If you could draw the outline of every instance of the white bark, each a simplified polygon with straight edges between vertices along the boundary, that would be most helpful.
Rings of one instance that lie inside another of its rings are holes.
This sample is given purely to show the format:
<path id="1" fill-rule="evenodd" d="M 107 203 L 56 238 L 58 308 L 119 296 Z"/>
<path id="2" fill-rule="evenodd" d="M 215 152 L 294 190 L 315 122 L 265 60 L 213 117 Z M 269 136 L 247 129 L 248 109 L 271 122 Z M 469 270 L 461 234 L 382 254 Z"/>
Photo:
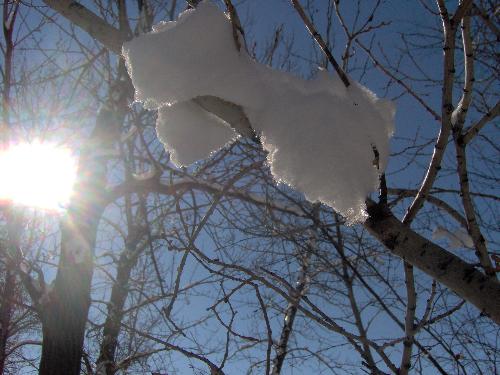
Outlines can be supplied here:
<path id="1" fill-rule="evenodd" d="M 369 232 L 387 247 L 391 252 L 424 272 L 453 291 L 459 296 L 476 306 L 481 312 L 500 324 L 500 283 L 496 280 L 488 277 L 471 265 L 420 235 L 401 222 L 386 208 L 369 201 L 368 206 L 369 219 L 364 223 Z"/>

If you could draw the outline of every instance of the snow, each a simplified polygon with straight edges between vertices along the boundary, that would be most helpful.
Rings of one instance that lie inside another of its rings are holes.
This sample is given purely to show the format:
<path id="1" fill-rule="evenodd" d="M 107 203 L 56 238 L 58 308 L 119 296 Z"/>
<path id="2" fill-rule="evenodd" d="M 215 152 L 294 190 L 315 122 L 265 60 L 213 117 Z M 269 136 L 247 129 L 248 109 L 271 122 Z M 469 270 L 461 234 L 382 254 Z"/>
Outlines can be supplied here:
<path id="1" fill-rule="evenodd" d="M 237 138 L 237 134 L 227 125 L 223 121 L 200 107 L 192 101 L 188 101 L 160 107 L 158 112 L 157 127 L 157 133 L 161 142 L 165 144 L 166 148 L 171 151 L 171 160 L 177 165 L 188 165 L 196 161 L 207 157 L 211 152 L 220 148 L 226 144 Z"/>
<path id="2" fill-rule="evenodd" d="M 378 187 L 378 174 L 384 170 L 389 152 L 389 140 L 393 130 L 394 107 L 392 103 L 378 98 L 366 88 L 351 80 L 352 84 L 346 89 L 339 78 L 321 70 L 315 79 L 307 81 L 254 62 L 244 51 L 238 52 L 234 44 L 230 20 L 210 1 L 203 1 L 196 9 L 183 12 L 177 21 L 160 23 L 151 33 L 139 36 L 123 46 L 123 54 L 136 91 L 135 98 L 148 108 L 159 109 L 157 132 L 160 139 L 171 153 L 173 162 L 179 165 L 186 165 L 203 158 L 235 139 L 237 135 L 224 121 L 203 109 L 191 99 L 207 95 L 217 97 L 242 107 L 268 154 L 268 160 L 272 173 L 276 180 L 303 192 L 309 201 L 320 201 L 332 207 L 353 223 L 366 219 L 365 198 Z M 373 166 L 373 145 L 380 153 L 380 171 Z"/>
<path id="3" fill-rule="evenodd" d="M 132 173 L 132 176 L 135 180 L 140 181 L 145 181 L 153 178 L 157 175 L 157 171 L 155 167 L 154 166 L 147 170 L 141 173 Z"/>
<path id="4" fill-rule="evenodd" d="M 472 239 L 469 235 L 466 230 L 462 228 L 458 228 L 454 231 L 450 231 L 444 227 L 438 226 L 434 231 L 432 237 L 434 240 L 438 240 L 443 239 L 448 240 L 450 248 L 454 249 L 463 248 L 474 248 L 474 244 Z"/>

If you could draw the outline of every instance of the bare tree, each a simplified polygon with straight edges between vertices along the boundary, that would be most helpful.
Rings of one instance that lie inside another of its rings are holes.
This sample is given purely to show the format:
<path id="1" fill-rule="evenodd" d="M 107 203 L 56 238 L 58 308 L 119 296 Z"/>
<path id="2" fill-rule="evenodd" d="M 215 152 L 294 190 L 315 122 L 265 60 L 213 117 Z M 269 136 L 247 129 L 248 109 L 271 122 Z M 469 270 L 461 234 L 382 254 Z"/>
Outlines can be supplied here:
<path id="1" fill-rule="evenodd" d="M 486 0 L 419 2 L 423 20 L 413 28 L 390 23 L 383 1 L 338 2 L 290 1 L 289 8 L 295 16 L 276 28 L 266 41 L 252 35 L 252 15 L 258 12 L 253 2 L 219 2 L 233 24 L 235 48 L 277 68 L 311 75 L 320 65 L 341 76 L 347 87 L 353 78 L 377 81 L 383 94 L 415 109 L 424 122 L 437 126 L 431 131 L 417 128 L 395 137 L 392 159 L 397 167 L 381 175 L 379 197 L 367 197 L 368 221 L 351 227 L 331 208 L 309 202 L 288 187 L 277 185 L 267 169 L 265 153 L 242 108 L 215 97 L 197 97 L 196 104 L 224 119 L 245 137 L 191 168 L 176 169 L 154 133 L 155 114 L 133 103 L 133 89 L 120 56 L 122 43 L 149 29 L 155 21 L 172 18 L 187 7 L 196 7 L 198 1 L 77 2 L 45 0 L 41 2 L 4 2 L 3 81 L 3 139 L 17 129 L 8 118 L 29 90 L 42 90 L 59 95 L 66 84 L 72 91 L 50 115 L 75 121 L 71 129 L 81 135 L 76 193 L 64 216 L 49 224 L 35 223 L 26 231 L 20 208 L 1 207 L 7 235 L 2 235 L 1 363 L 23 345 L 41 346 L 38 370 L 40 374 L 192 373 L 284 373 L 313 371 L 331 373 L 498 373 L 498 347 L 495 340 L 500 320 L 500 287 L 498 282 L 497 215 L 495 120 L 498 115 L 498 9 Z M 20 40 L 19 60 L 13 60 L 15 15 L 21 18 L 20 29 L 38 42 L 38 31 L 58 34 L 54 45 Z M 44 57 L 36 78 L 31 63 L 12 63 L 29 59 L 31 50 Z M 293 42 L 298 31 L 310 34 L 310 45 Z M 391 27 L 401 35 L 393 45 L 386 43 Z M 33 366 L 32 361 L 21 356 L 16 368 Z M 439 71 L 425 61 L 431 55 L 441 66 Z M 30 16 L 41 20 L 40 27 L 28 27 Z"/>

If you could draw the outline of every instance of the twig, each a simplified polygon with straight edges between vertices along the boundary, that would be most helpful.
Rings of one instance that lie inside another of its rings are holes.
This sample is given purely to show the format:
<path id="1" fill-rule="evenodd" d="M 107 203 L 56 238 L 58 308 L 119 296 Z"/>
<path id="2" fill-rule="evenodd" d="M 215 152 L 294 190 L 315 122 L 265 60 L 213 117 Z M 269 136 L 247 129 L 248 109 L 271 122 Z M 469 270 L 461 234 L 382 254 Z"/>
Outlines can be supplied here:
<path id="1" fill-rule="evenodd" d="M 241 44 L 239 34 L 241 34 L 243 39 L 244 44 L 246 50 L 246 45 L 244 37 L 244 31 L 241 25 L 240 19 L 234 6 L 230 0 L 224 0 L 229 16 L 232 25 L 233 37 L 237 50 L 240 51 L 241 49 Z"/>
<path id="2" fill-rule="evenodd" d="M 406 262 L 404 262 L 405 280 L 407 295 L 407 302 L 405 318 L 405 338 L 403 342 L 403 350 L 399 372 L 400 375 L 407 375 L 411 367 L 411 360 L 413 344 L 416 331 L 414 322 L 415 318 L 417 299 L 415 288 L 415 284 L 413 266 Z"/>
<path id="3" fill-rule="evenodd" d="M 270 361 L 271 351 L 273 343 L 272 336 L 272 330 L 267 312 L 266 306 L 263 300 L 261 295 L 257 284 L 252 284 L 255 290 L 256 295 L 262 310 L 263 315 L 267 330 L 267 339 L 268 345 L 267 343 L 266 358 L 266 375 L 270 374 Z"/>
<path id="4" fill-rule="evenodd" d="M 466 145 L 477 135 L 486 124 L 495 118 L 500 114 L 500 101 L 498 101 L 495 106 L 484 115 L 479 121 L 469 128 L 463 136 L 463 143 Z"/>
<path id="5" fill-rule="evenodd" d="M 321 49 L 340 77 L 345 86 L 345 87 L 349 87 L 350 83 L 345 73 L 342 69 L 338 64 L 332 54 L 329 48 L 308 17 L 305 13 L 303 9 L 298 0 L 291 0 L 292 4 L 300 16 L 308 30 L 320 47 Z"/>
<path id="6" fill-rule="evenodd" d="M 457 106 L 452 115 L 452 127 L 456 130 L 460 129 L 460 133 L 472 99 L 472 91 L 474 80 L 474 58 L 471 34 L 470 31 L 470 16 L 465 16 L 462 21 L 462 35 L 464 59 L 464 84 L 462 96 Z"/>
<path id="7" fill-rule="evenodd" d="M 453 20 L 449 19 L 448 12 L 443 0 L 437 1 L 443 23 L 444 43 L 443 49 L 444 53 L 443 72 L 443 87 L 442 100 L 441 129 L 435 145 L 433 155 L 428 167 L 426 174 L 417 195 L 409 207 L 403 219 L 403 223 L 409 225 L 422 207 L 441 167 L 441 163 L 451 130 L 451 124 L 453 109 L 452 101 L 453 99 L 453 83 L 455 71 L 455 64 L 454 60 L 455 54 L 455 36 L 457 28 L 457 23 L 453 22 L 456 16 L 462 12 L 467 3 L 470 7 L 470 2 L 466 1 L 460 4 Z"/>
<path id="8" fill-rule="evenodd" d="M 464 228 L 464 230 L 467 230 L 467 222 L 465 218 L 459 212 L 446 202 L 432 195 L 428 195 L 426 199 L 430 203 L 435 206 L 439 209 L 442 210 L 448 214 Z M 419 191 L 412 189 L 406 189 L 388 188 L 388 193 L 392 195 L 396 195 L 399 197 L 390 203 L 393 204 L 399 200 L 406 197 L 414 197 Z"/>
<path id="9" fill-rule="evenodd" d="M 355 39 L 355 43 L 364 50 L 367 55 L 369 56 L 376 68 L 380 70 L 391 79 L 400 85 L 410 95 L 421 104 L 432 117 L 437 121 L 441 121 L 441 116 L 428 105 L 426 104 L 424 100 L 415 93 L 411 87 L 402 80 L 398 78 L 393 74 L 378 61 L 370 50 L 357 39 Z"/>
<path id="10" fill-rule="evenodd" d="M 497 41 L 500 41 L 500 29 L 491 21 L 490 17 L 487 13 L 487 12 L 482 9 L 476 4 L 472 4 L 473 9 L 476 11 L 473 15 L 474 15 L 478 14 L 486 25 L 496 36 Z"/>

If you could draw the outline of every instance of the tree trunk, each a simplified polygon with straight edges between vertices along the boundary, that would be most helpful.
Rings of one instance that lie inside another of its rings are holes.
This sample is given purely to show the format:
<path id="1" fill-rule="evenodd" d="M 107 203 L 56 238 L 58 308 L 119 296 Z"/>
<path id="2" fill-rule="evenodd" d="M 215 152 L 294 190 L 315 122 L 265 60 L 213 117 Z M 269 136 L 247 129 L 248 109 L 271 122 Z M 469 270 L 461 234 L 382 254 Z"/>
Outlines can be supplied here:
<path id="1" fill-rule="evenodd" d="M 44 309 L 42 320 L 43 342 L 39 373 L 44 375 L 67 374 L 79 374 L 83 347 L 85 327 L 89 307 L 90 277 L 92 272 L 89 266 L 86 270 L 66 269 L 70 271 L 76 271 L 73 275 L 69 272 L 59 278 L 61 285 L 64 278 L 68 285 L 57 288 L 49 299 Z"/>
<path id="2" fill-rule="evenodd" d="M 56 278 L 53 287 L 47 287 L 39 302 L 43 336 L 42 354 L 39 373 L 45 375 L 78 375 L 80 371 L 80 365 L 83 347 L 85 327 L 90 303 L 90 292 L 93 269 L 93 263 L 92 259 L 98 224 L 103 207 L 98 202 L 99 193 L 94 189 L 79 192 L 79 196 L 94 197 L 90 199 L 80 199 L 78 208 L 70 207 L 70 212 L 62 226 L 61 233 L 61 258 Z M 89 175 L 95 176 L 93 172 Z"/>
<path id="3" fill-rule="evenodd" d="M 118 337 L 120 330 L 121 322 L 123 318 L 123 310 L 128 293 L 128 284 L 131 272 L 137 261 L 140 250 L 137 247 L 137 241 L 132 241 L 121 254 L 118 265 L 116 280 L 113 285 L 110 300 L 108 307 L 108 312 L 103 330 L 103 337 L 100 349 L 100 353 L 97 362 L 97 374 L 113 375 L 116 371 L 116 363 L 115 355 L 118 344 Z"/>
<path id="4" fill-rule="evenodd" d="M 3 374 L 5 370 L 6 359 L 7 355 L 7 344 L 10 333 L 10 329 L 16 284 L 15 281 L 15 274 L 9 269 L 9 265 L 7 263 L 7 268 L 5 272 L 5 280 L 3 288 L 2 288 L 0 312 L 0 374 Z"/>
<path id="5" fill-rule="evenodd" d="M 98 115 L 95 128 L 87 144 L 82 151 L 77 174 L 78 178 L 75 189 L 74 197 L 61 226 L 61 256 L 55 281 L 52 288 L 47 286 L 38 304 L 42 323 L 43 341 L 39 373 L 43 375 L 78 375 L 80 371 L 85 329 L 90 302 L 90 294 L 93 269 L 93 258 L 98 224 L 106 205 L 106 163 L 102 156 L 109 149 L 117 138 L 116 132 L 124 116 L 117 116 L 115 112 L 108 108 L 102 108 Z"/>

